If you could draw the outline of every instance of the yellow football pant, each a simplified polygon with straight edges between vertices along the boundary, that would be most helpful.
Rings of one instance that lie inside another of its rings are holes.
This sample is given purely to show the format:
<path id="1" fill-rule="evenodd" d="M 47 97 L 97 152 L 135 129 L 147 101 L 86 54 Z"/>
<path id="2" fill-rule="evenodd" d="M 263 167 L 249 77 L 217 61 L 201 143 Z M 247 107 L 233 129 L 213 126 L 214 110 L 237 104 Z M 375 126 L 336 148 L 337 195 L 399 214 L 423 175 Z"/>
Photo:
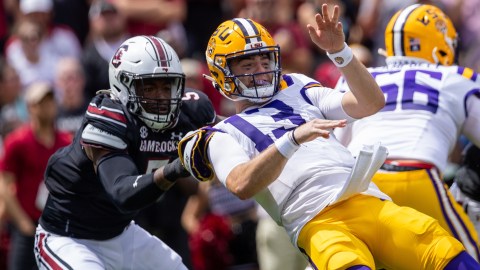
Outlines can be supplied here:
<path id="1" fill-rule="evenodd" d="M 365 265 L 372 269 L 381 268 L 402 270 L 423 269 L 443 269 L 449 261 L 465 249 L 460 242 L 451 236 L 440 226 L 436 220 L 411 208 L 399 206 L 390 201 L 385 201 L 372 196 L 362 195 L 357 195 L 347 200 L 335 204 L 328 207 L 305 225 L 300 232 L 297 244 L 315 266 L 315 269 L 345 269 L 357 265 Z"/>
<path id="2" fill-rule="evenodd" d="M 397 205 L 411 207 L 438 220 L 440 225 L 463 244 L 468 253 L 478 261 L 480 257 L 479 251 L 478 236 L 474 226 L 460 204 L 457 203 L 435 168 L 418 170 L 401 172 L 394 172 L 381 170 L 376 173 L 372 180 L 383 192 L 390 196 Z"/>

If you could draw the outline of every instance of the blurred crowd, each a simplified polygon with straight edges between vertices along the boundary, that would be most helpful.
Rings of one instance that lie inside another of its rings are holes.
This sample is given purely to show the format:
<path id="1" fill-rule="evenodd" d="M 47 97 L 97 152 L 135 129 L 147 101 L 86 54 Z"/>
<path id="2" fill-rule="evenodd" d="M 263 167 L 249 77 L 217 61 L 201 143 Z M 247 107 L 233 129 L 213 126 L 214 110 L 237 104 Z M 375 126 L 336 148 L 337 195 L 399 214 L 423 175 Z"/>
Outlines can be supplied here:
<path id="1" fill-rule="evenodd" d="M 222 21 L 236 17 L 247 17 L 259 22 L 267 28 L 281 48 L 283 71 L 302 73 L 316 79 L 325 86 L 334 87 L 340 75 L 339 71 L 323 52 L 318 51 L 310 39 L 306 28 L 323 3 L 340 4 L 342 13 L 341 17 L 348 43 L 358 58 L 367 66 L 384 65 L 384 56 L 378 53 L 384 46 L 384 30 L 388 21 L 396 11 L 415 2 L 433 4 L 443 9 L 452 19 L 459 34 L 457 63 L 480 72 L 480 0 L 436 0 L 426 1 L 404 0 L 74 0 L 3 0 L 0 6 L 0 157 L 3 151 L 3 141 L 7 135 L 32 120 L 31 113 L 25 94 L 29 88 L 38 88 L 39 83 L 48 84 L 52 90 L 57 108 L 56 129 L 72 134 L 79 128 L 88 103 L 98 90 L 108 89 L 108 62 L 120 44 L 128 38 L 137 35 L 156 35 L 169 43 L 179 55 L 187 78 L 186 86 L 203 91 L 210 97 L 218 114 L 228 116 L 234 113 L 232 102 L 222 97 L 202 75 L 208 72 L 205 61 L 204 54 L 210 34 Z M 153 209 L 148 209 L 148 216 L 139 217 L 139 223 L 152 231 L 183 256 L 187 266 L 191 266 L 188 243 L 188 235 L 193 225 L 181 224 L 183 208 L 194 191 L 184 187 L 176 187 L 177 191 L 172 192 Z M 5 268 L 9 246 L 9 219 L 4 212 L 4 205 L 0 199 L 0 269 Z M 241 221 L 251 227 L 261 215 L 253 215 L 248 211 L 251 222 Z M 15 192 L 15 187 L 1 186 L 4 192 Z M 221 192 L 211 187 L 205 191 L 207 199 L 209 192 Z M 458 150 L 452 158 L 454 163 L 460 155 Z"/>

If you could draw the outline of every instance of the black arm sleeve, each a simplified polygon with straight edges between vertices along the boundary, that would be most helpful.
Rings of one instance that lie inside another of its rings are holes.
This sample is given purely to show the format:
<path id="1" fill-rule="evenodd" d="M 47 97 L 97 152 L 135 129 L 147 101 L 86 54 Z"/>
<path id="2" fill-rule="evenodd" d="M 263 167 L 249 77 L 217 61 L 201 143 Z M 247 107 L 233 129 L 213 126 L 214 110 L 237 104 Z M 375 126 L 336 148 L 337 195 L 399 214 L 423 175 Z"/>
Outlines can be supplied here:
<path id="1" fill-rule="evenodd" d="M 97 175 L 105 189 L 106 193 L 110 196 L 112 201 L 121 209 L 126 210 L 138 210 L 155 202 L 164 192 L 153 182 L 153 173 L 143 175 L 139 175 L 137 168 L 131 157 L 124 153 L 117 153 L 109 154 L 99 160 L 97 167 Z"/>

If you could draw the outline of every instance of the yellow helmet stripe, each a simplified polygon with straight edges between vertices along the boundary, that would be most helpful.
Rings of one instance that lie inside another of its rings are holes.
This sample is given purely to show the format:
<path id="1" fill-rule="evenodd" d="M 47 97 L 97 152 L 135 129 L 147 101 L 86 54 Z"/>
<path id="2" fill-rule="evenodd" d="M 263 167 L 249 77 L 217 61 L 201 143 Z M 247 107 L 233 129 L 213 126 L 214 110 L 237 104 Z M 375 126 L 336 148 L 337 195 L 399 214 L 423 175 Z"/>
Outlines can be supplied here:
<path id="1" fill-rule="evenodd" d="M 404 32 L 404 30 L 405 24 L 409 17 L 413 12 L 414 10 L 420 6 L 422 6 L 420 4 L 416 4 L 408 7 L 403 10 L 399 15 L 396 20 L 392 29 L 393 33 L 392 44 L 391 43 L 393 50 L 393 55 L 398 56 L 405 56 Z"/>
<path id="2" fill-rule="evenodd" d="M 252 21 L 248 19 L 238 18 L 231 20 L 236 23 L 242 32 L 242 33 L 245 38 L 247 44 L 254 42 L 259 42 L 261 41 L 260 36 L 260 32 Z"/>

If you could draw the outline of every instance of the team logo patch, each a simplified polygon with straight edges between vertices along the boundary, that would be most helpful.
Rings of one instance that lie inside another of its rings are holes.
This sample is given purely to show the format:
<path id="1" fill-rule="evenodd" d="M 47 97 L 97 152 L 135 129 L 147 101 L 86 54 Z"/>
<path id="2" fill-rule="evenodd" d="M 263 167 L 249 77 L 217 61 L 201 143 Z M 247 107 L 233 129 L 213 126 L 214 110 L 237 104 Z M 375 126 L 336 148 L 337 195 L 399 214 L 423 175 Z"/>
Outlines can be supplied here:
<path id="1" fill-rule="evenodd" d="M 178 134 L 174 132 L 171 132 L 171 138 L 169 139 L 173 140 L 177 140 L 179 141 L 181 140 L 183 136 L 183 132 L 179 132 Z"/>
<path id="2" fill-rule="evenodd" d="M 148 131 L 147 127 L 143 126 L 140 129 L 140 135 L 142 139 L 145 139 L 148 135 Z"/>
<path id="3" fill-rule="evenodd" d="M 124 52 L 128 50 L 128 45 L 123 45 L 118 49 L 112 59 L 112 64 L 116 69 L 121 63 L 122 57 Z"/>
<path id="4" fill-rule="evenodd" d="M 342 65 L 344 62 L 345 61 L 343 57 L 335 57 L 334 59 L 337 64 Z"/>

